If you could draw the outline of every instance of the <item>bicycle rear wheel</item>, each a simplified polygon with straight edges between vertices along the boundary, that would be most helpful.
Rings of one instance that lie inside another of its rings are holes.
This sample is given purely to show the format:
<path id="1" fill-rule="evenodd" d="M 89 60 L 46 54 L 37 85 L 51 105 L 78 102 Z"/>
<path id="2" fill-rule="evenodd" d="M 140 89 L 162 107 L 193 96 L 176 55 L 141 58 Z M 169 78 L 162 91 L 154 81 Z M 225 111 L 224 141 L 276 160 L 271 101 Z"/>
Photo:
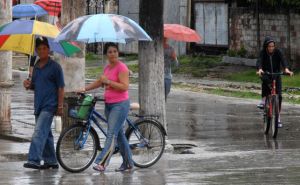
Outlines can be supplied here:
<path id="1" fill-rule="evenodd" d="M 272 111 L 271 123 L 272 133 L 272 137 L 275 138 L 277 137 L 278 131 L 278 125 L 279 109 L 279 103 L 278 96 L 273 96 L 272 99 L 272 106 L 273 104 Z"/>
<path id="2" fill-rule="evenodd" d="M 66 170 L 70 172 L 80 172 L 84 170 L 89 167 L 96 157 L 97 151 L 99 144 L 99 140 L 96 131 L 91 127 L 89 132 L 87 129 L 87 127 L 80 124 L 76 124 L 66 129 L 60 136 L 57 143 L 56 149 L 56 153 L 59 164 Z"/>
<path id="3" fill-rule="evenodd" d="M 151 120 L 140 120 L 134 124 L 134 127 L 130 127 L 126 132 L 126 136 L 132 151 L 132 157 L 135 166 L 142 168 L 146 168 L 151 166 L 155 164 L 161 157 L 164 151 L 165 145 L 165 135 L 162 128 L 163 128 L 158 122 Z"/>
<path id="4" fill-rule="evenodd" d="M 270 125 L 271 121 L 269 110 L 270 106 L 270 102 L 269 97 L 267 97 L 265 102 L 264 111 L 264 125 L 263 123 L 264 134 L 266 134 L 266 136 L 269 132 Z"/>

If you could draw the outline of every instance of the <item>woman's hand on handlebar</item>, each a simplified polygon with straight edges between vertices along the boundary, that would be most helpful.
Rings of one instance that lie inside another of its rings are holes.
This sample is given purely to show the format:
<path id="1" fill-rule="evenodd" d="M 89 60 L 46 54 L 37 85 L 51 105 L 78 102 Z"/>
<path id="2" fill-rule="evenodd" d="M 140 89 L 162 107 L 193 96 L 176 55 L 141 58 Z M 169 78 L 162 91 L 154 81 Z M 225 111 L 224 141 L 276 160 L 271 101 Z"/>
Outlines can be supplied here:
<path id="1" fill-rule="evenodd" d="M 255 73 L 261 77 L 264 73 L 265 72 L 261 69 L 260 69 Z"/>
<path id="2" fill-rule="evenodd" d="M 85 87 L 75 90 L 75 93 L 82 94 L 80 93 L 85 93 L 86 91 Z"/>

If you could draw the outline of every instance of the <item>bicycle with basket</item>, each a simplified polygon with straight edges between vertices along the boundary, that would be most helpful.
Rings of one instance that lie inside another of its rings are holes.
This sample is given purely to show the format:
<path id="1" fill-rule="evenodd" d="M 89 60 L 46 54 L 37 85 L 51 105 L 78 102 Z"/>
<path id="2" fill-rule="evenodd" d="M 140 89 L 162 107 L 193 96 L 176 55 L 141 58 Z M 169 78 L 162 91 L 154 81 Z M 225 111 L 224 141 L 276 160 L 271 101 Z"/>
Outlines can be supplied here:
<path id="1" fill-rule="evenodd" d="M 74 123 L 63 131 L 59 137 L 56 148 L 56 153 L 59 164 L 66 170 L 72 172 L 80 172 L 88 168 L 94 160 L 98 152 L 102 150 L 101 141 L 103 142 L 99 136 L 100 132 L 106 137 L 106 132 L 105 125 L 107 122 L 104 116 L 95 110 L 96 103 L 105 100 L 101 97 L 93 96 L 81 93 L 73 104 L 69 104 L 69 116 L 74 118 Z M 141 168 L 146 168 L 155 164 L 161 157 L 164 151 L 166 131 L 162 125 L 158 120 L 158 116 L 152 115 L 144 115 L 142 116 L 132 112 L 131 111 L 130 116 L 137 118 L 134 122 L 132 119 L 126 118 L 127 127 L 125 133 L 132 151 L 134 165 Z M 114 154 L 119 152 L 118 146 L 116 146 Z"/>

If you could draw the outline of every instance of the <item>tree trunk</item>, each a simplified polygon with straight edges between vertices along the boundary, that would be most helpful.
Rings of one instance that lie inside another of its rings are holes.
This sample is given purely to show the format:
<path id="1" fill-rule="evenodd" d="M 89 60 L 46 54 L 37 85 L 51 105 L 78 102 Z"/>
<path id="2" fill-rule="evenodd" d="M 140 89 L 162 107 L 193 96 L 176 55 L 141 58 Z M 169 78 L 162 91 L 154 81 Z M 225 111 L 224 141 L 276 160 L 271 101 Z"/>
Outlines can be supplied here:
<path id="1" fill-rule="evenodd" d="M 60 64 L 63 68 L 65 84 L 65 97 L 69 97 L 73 95 L 69 93 L 76 90 L 85 86 L 85 44 L 80 44 L 81 52 L 78 53 L 71 57 L 60 57 L 59 60 Z M 71 21 L 81 16 L 86 15 L 86 1 L 78 0 L 63 0 L 62 3 L 61 21 L 61 25 L 64 26 Z M 65 105 L 65 109 L 63 117 L 62 116 L 63 129 L 67 127 L 71 124 L 72 120 L 71 118 L 68 118 L 68 107 Z"/>
<path id="2" fill-rule="evenodd" d="M 167 128 L 165 106 L 164 81 L 163 77 L 164 73 L 164 66 L 163 43 L 163 0 L 140 0 L 140 24 L 150 36 L 154 40 L 151 42 L 139 42 L 139 101 L 141 109 L 140 112 L 142 114 L 155 114 L 160 116 L 160 120 L 167 131 Z"/>
<path id="3" fill-rule="evenodd" d="M 12 52 L 7 52 L 1 51 L 0 54 L 0 133 L 3 134 L 9 133 L 12 131 L 11 120 L 11 92 L 10 88 L 13 84 L 12 79 Z M 2 0 L 0 3 L 0 25 L 7 23 L 12 21 L 12 1 L 10 0 Z"/>

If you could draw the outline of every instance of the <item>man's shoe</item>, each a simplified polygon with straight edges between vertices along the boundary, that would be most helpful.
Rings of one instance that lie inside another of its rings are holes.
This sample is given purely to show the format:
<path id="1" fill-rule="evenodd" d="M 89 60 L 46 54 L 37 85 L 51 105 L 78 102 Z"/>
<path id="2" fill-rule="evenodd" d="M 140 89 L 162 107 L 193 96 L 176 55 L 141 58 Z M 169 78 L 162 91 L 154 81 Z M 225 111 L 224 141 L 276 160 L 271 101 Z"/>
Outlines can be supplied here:
<path id="1" fill-rule="evenodd" d="M 117 169 L 115 169 L 116 172 L 120 172 L 129 171 L 133 169 L 133 167 L 128 165 L 128 166 L 123 164 Z"/>
<path id="2" fill-rule="evenodd" d="M 26 168 L 37 169 L 41 169 L 41 166 L 39 165 L 34 164 L 27 162 L 23 164 L 23 167 Z"/>
<path id="3" fill-rule="evenodd" d="M 59 167 L 59 165 L 57 164 L 48 164 L 46 163 L 39 168 L 44 169 L 58 169 Z"/>

